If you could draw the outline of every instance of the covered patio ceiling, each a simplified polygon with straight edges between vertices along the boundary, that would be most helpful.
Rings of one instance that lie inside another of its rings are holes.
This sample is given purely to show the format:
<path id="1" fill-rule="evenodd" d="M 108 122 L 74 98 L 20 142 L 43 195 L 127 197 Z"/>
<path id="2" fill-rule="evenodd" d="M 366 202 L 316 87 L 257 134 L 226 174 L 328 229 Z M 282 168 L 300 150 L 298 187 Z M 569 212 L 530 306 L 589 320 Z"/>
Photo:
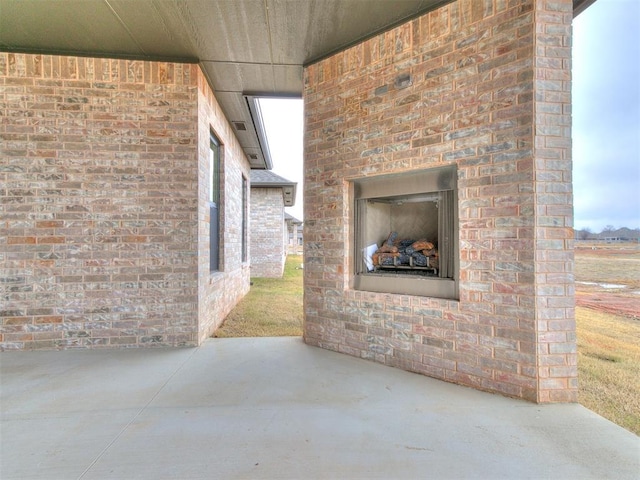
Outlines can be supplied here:
<path id="1" fill-rule="evenodd" d="M 445 4 L 453 0 L 11 0 L 0 0 L 0 50 L 4 51 L 189 62 L 199 63 L 208 79 L 225 114 L 235 127 L 237 136 L 250 161 L 252 168 L 271 168 L 269 153 L 259 137 L 261 126 L 255 124 L 246 96 L 301 96 L 303 88 L 303 66 Z M 596 0 L 574 0 L 574 13 L 578 13 Z"/>

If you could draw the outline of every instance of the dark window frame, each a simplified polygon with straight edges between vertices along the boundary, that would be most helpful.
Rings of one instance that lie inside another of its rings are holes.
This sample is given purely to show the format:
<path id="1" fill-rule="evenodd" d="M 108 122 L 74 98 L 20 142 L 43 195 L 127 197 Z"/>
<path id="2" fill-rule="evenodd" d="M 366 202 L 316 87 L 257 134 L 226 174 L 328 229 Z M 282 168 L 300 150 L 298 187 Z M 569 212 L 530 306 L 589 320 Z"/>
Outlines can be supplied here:
<path id="1" fill-rule="evenodd" d="M 245 264 L 248 260 L 248 192 L 249 190 L 247 177 L 243 173 L 242 178 L 242 228 L 241 232 L 242 256 L 241 261 Z"/>
<path id="2" fill-rule="evenodd" d="M 222 145 L 217 136 L 212 132 L 210 132 L 209 169 L 209 203 L 210 225 L 210 246 L 209 250 L 210 256 L 210 272 L 213 273 L 220 271 L 220 267 L 221 229 L 220 213 L 221 201 L 221 192 L 222 188 L 221 181 Z"/>

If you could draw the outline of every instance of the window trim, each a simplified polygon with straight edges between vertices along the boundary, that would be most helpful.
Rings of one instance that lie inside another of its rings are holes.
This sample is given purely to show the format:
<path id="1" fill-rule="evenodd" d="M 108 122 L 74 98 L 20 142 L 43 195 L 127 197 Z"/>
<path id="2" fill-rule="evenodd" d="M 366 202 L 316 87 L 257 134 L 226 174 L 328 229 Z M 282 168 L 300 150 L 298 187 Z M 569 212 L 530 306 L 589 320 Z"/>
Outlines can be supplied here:
<path id="1" fill-rule="evenodd" d="M 248 217 L 248 205 L 249 185 L 248 178 L 242 173 L 242 213 L 241 236 L 241 262 L 246 264 L 249 260 L 248 229 L 249 218 Z"/>
<path id="2" fill-rule="evenodd" d="M 210 229 L 209 230 L 209 251 L 210 261 L 209 263 L 210 273 L 221 272 L 221 249 L 222 245 L 221 224 L 221 217 L 220 213 L 221 209 L 222 187 L 222 144 L 217 136 L 211 130 L 210 134 L 209 157 L 209 199 L 208 197 Z"/>

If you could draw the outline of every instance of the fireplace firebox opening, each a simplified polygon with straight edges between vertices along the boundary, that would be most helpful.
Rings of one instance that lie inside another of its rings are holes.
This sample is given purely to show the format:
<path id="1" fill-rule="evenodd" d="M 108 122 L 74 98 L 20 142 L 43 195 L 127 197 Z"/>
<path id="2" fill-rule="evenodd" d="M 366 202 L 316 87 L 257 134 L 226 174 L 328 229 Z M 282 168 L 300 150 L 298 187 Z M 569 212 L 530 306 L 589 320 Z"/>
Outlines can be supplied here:
<path id="1" fill-rule="evenodd" d="M 457 170 L 454 166 L 412 172 L 356 179 L 351 182 L 350 187 L 353 209 L 351 226 L 353 239 L 351 263 L 352 276 L 351 287 L 358 290 L 386 293 L 415 295 L 451 299 L 458 299 L 459 257 L 457 191 Z"/>

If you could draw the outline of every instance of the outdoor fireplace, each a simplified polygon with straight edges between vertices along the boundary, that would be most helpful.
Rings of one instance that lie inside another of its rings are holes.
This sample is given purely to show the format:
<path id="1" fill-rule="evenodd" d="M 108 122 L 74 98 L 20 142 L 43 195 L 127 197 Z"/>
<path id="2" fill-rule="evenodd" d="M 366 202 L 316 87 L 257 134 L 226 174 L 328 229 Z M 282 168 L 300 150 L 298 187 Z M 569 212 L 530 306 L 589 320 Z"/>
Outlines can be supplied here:
<path id="1" fill-rule="evenodd" d="M 452 166 L 399 174 L 370 177 L 354 180 L 351 189 L 353 201 L 353 234 L 352 289 L 386 293 L 405 294 L 453 299 L 458 299 L 458 274 L 459 268 L 457 210 L 457 170 Z"/>

